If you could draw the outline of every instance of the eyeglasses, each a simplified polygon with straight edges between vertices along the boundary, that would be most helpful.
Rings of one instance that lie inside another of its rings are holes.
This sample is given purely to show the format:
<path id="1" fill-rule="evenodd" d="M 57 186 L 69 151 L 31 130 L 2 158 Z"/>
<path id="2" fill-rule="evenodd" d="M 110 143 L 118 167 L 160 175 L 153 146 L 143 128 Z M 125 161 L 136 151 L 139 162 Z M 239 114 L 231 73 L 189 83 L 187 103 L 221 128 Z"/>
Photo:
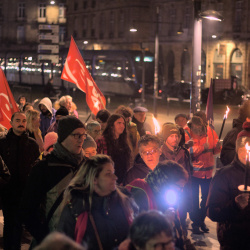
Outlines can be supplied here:
<path id="1" fill-rule="evenodd" d="M 85 133 L 83 134 L 71 134 L 74 138 L 75 139 L 81 139 L 82 138 L 86 139 L 87 138 L 87 134 Z"/>
<path id="2" fill-rule="evenodd" d="M 101 130 L 94 130 L 93 132 L 97 134 L 101 134 Z"/>
<path id="3" fill-rule="evenodd" d="M 141 155 L 145 156 L 148 155 L 152 155 L 158 152 L 158 149 L 153 149 L 149 151 L 145 151 L 141 152 Z"/>

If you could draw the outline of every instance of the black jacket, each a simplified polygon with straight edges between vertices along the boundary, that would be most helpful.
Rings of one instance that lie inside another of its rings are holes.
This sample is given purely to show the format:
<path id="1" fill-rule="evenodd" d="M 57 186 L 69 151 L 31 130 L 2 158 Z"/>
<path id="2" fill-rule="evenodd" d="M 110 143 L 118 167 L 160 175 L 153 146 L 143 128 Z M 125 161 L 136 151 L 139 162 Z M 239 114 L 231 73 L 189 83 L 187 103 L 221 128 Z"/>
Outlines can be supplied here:
<path id="1" fill-rule="evenodd" d="M 129 224 L 119 198 L 116 191 L 113 191 L 110 195 L 103 197 L 100 196 L 95 193 L 93 195 L 91 213 L 94 219 L 95 224 L 104 250 L 111 250 L 118 246 L 122 241 L 126 239 L 129 229 Z M 64 233 L 75 241 L 75 233 L 77 218 L 83 213 L 89 211 L 88 204 L 88 193 L 84 193 L 81 191 L 76 191 L 75 189 L 72 195 L 73 197 L 70 204 L 67 204 L 64 208 L 58 226 L 58 230 Z M 83 244 L 84 242 L 88 244 L 88 250 L 94 250 L 99 249 L 94 230 L 89 218 L 88 217 L 87 224 L 81 225 L 79 230 L 86 227 L 85 233 L 81 243 Z M 86 206 L 83 206 L 83 201 L 85 201 Z"/>
<path id="2" fill-rule="evenodd" d="M 223 141 L 222 149 L 221 151 L 220 158 L 223 165 L 225 166 L 231 163 L 233 160 L 236 154 L 235 147 L 237 136 L 240 131 L 242 131 L 242 127 L 243 123 L 242 121 L 238 119 L 234 119 L 233 122 L 233 128 L 228 132 Z"/>
<path id="3" fill-rule="evenodd" d="M 33 165 L 40 154 L 38 145 L 34 139 L 28 137 L 28 133 L 24 133 L 20 136 L 15 135 L 11 127 L 6 136 L 2 137 L 0 140 L 0 154 L 4 162 L 10 171 L 11 177 L 9 181 L 5 186 L 2 193 L 3 197 L 3 201 L 8 201 L 19 200 L 21 196 L 22 192 L 27 181 L 28 176 L 31 170 Z"/>
<path id="4" fill-rule="evenodd" d="M 235 197 L 242 193 L 238 188 L 238 186 L 244 184 L 245 171 L 245 167 L 236 157 L 234 161 L 229 165 L 224 168 L 219 170 L 216 174 L 212 180 L 207 201 L 207 213 L 209 218 L 213 221 L 218 222 L 217 233 L 218 239 L 221 245 L 222 249 L 250 249 L 250 204 L 244 210 L 240 210 L 237 206 L 235 201 Z M 249 175 L 248 186 L 250 183 L 250 177 Z"/>
<path id="5" fill-rule="evenodd" d="M 38 243 L 50 232 L 49 226 L 47 221 L 47 217 L 46 210 L 51 211 L 48 207 L 48 202 L 53 204 L 57 199 L 60 195 L 59 194 L 60 190 L 64 190 L 68 184 L 60 184 L 60 187 L 57 188 L 58 192 L 59 193 L 55 192 L 54 197 L 48 197 L 48 192 L 55 187 L 67 176 L 71 173 L 75 173 L 79 168 L 81 164 L 77 165 L 74 163 L 65 161 L 65 159 L 60 159 L 52 152 L 47 155 L 44 159 L 38 162 L 33 168 L 29 177 L 27 185 L 24 191 L 22 202 L 21 201 L 20 217 L 23 222 L 28 230 Z"/>

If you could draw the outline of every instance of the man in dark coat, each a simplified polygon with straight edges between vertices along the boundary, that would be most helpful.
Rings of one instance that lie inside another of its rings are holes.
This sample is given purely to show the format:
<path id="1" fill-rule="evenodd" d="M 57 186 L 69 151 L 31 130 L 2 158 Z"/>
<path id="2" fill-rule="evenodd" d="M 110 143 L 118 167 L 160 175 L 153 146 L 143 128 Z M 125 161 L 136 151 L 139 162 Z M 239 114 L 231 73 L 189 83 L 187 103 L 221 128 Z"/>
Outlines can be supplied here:
<path id="1" fill-rule="evenodd" d="M 150 171 L 151 171 L 156 167 L 159 162 L 160 158 L 160 156 L 162 161 L 165 157 L 160 155 L 162 154 L 161 145 L 160 139 L 156 136 L 147 134 L 140 138 L 139 142 L 138 143 L 139 150 L 139 154 L 137 154 L 134 161 L 134 165 L 129 169 L 126 175 L 125 181 L 124 183 L 125 185 L 129 183 L 138 178 L 140 179 L 144 179 Z"/>
<path id="2" fill-rule="evenodd" d="M 35 161 L 40 156 L 39 147 L 35 140 L 29 137 L 26 131 L 26 115 L 22 112 L 17 112 L 12 115 L 11 122 L 12 127 L 5 136 L 0 139 L 0 154 L 3 160 L 10 171 L 11 177 L 8 183 L 4 187 L 1 193 L 3 207 L 2 207 L 4 219 L 4 249 L 20 249 L 20 242 L 21 228 L 18 223 L 17 216 L 18 207 L 22 196 L 23 190 L 26 184 L 28 176 Z M 15 237 L 19 237 L 16 240 Z"/>
<path id="3" fill-rule="evenodd" d="M 219 170 L 214 177 L 210 186 L 207 202 L 207 216 L 213 221 L 218 222 L 217 231 L 217 236 L 222 249 L 250 249 L 250 211 L 249 200 L 250 178 L 247 178 L 247 186 L 248 192 L 244 192 L 245 177 L 246 169 L 246 159 L 247 151 L 245 147 L 246 143 L 250 144 L 250 123 L 244 124 L 248 131 L 244 130 L 239 133 L 236 142 L 236 154 L 235 158 L 231 164 Z"/>
<path id="4" fill-rule="evenodd" d="M 137 125 L 137 129 L 139 133 L 140 137 L 146 134 L 146 130 L 147 131 L 151 133 L 152 133 L 152 129 L 148 123 L 146 121 L 146 113 L 149 110 L 144 107 L 139 107 L 139 106 L 133 109 L 134 114 L 132 118 L 132 122 L 136 124 Z"/>
<path id="5" fill-rule="evenodd" d="M 235 144 L 237 137 L 238 133 L 242 130 L 242 126 L 245 121 L 250 121 L 250 100 L 249 100 L 245 102 L 244 103 L 239 110 L 239 114 L 238 118 L 233 120 L 233 128 L 228 132 L 223 141 L 222 150 L 221 149 L 220 159 L 223 165 L 225 166 L 229 164 L 233 161 L 234 158 L 236 153 L 235 150 Z"/>
<path id="6" fill-rule="evenodd" d="M 59 120 L 58 129 L 58 138 L 57 142 L 54 146 L 54 150 L 41 161 L 38 162 L 32 169 L 26 188 L 24 192 L 23 199 L 21 203 L 20 216 L 27 229 L 39 244 L 48 233 L 55 230 L 55 229 L 60 216 L 60 210 L 59 206 L 63 197 L 63 192 L 84 161 L 84 157 L 82 145 L 86 136 L 85 126 L 80 120 L 73 116 L 65 116 Z"/>

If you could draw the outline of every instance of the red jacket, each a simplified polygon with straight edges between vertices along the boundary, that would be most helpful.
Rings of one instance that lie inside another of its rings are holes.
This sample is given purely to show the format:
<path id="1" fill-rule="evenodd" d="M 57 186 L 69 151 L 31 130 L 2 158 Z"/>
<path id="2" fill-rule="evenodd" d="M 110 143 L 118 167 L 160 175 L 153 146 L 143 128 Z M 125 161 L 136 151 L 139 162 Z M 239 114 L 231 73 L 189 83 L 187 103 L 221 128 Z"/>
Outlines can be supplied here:
<path id="1" fill-rule="evenodd" d="M 192 133 L 192 129 L 190 134 L 191 138 L 190 138 L 188 134 L 186 132 L 185 137 L 186 141 L 190 140 L 192 137 L 194 144 L 193 146 L 189 148 L 189 150 L 193 165 L 193 176 L 197 178 L 205 179 L 205 178 L 209 179 L 213 177 L 212 176 L 214 165 L 214 159 L 213 155 L 220 153 L 222 147 L 218 148 L 217 149 L 216 145 L 218 141 L 218 137 L 214 129 L 213 129 L 209 126 L 207 126 L 207 135 L 202 136 L 198 136 Z M 209 145 L 209 148 L 207 149 L 204 148 L 204 145 L 207 141 Z"/>

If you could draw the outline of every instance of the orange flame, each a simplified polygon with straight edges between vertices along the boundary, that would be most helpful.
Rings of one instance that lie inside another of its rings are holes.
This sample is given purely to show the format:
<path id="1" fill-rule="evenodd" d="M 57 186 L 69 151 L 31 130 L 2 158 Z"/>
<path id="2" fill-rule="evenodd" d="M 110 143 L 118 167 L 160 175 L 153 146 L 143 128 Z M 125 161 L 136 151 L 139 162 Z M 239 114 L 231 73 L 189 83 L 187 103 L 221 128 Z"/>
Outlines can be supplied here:
<path id="1" fill-rule="evenodd" d="M 250 144 L 249 146 L 248 141 L 245 146 L 246 149 L 249 153 L 250 149 Z"/>
<path id="2" fill-rule="evenodd" d="M 250 144 L 249 146 L 248 141 L 245 146 L 246 150 L 247 150 L 247 154 L 248 158 L 246 156 L 246 158 L 249 162 L 250 158 Z"/>
<path id="3" fill-rule="evenodd" d="M 154 124 L 155 130 L 155 135 L 157 135 L 160 131 L 160 127 L 159 123 L 155 117 L 153 116 L 155 115 L 152 115 L 152 119 Z"/>
<path id="4" fill-rule="evenodd" d="M 227 119 L 229 111 L 230 111 L 229 107 L 227 105 L 227 109 L 224 116 L 224 119 Z"/>

